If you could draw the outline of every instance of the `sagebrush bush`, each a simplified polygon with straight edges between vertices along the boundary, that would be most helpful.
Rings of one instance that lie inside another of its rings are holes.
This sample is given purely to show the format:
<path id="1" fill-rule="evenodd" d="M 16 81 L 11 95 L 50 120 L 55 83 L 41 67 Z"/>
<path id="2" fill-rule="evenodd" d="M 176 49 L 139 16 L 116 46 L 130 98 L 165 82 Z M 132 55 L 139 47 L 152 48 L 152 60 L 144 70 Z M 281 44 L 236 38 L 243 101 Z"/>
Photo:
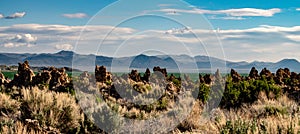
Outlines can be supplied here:
<path id="1" fill-rule="evenodd" d="M 78 127 L 79 127 L 80 118 L 81 118 L 80 112 L 80 108 L 76 103 L 75 98 L 69 94 L 65 93 L 58 93 L 50 91 L 42 90 L 40 90 L 36 88 L 32 88 L 31 90 L 27 89 L 22 89 L 21 91 L 23 99 L 22 98 L 22 103 L 21 107 L 22 111 L 22 116 L 23 120 L 29 119 L 36 120 L 37 120 L 40 126 L 43 127 L 51 127 L 59 129 L 61 132 L 65 132 L 72 131 Z"/>
<path id="2" fill-rule="evenodd" d="M 13 114 L 17 112 L 19 110 L 20 106 L 20 102 L 17 101 L 13 99 L 12 100 L 10 96 L 3 93 L 0 93 L 0 112 L 4 114 L 8 114 L 12 113 Z"/>
<path id="3" fill-rule="evenodd" d="M 20 113 L 19 111 L 20 107 L 20 103 L 17 101 L 13 99 L 8 95 L 1 93 L 0 94 L 0 133 L 6 133 L 6 130 L 14 125 L 15 123 L 16 118 L 18 118 L 20 117 Z"/>

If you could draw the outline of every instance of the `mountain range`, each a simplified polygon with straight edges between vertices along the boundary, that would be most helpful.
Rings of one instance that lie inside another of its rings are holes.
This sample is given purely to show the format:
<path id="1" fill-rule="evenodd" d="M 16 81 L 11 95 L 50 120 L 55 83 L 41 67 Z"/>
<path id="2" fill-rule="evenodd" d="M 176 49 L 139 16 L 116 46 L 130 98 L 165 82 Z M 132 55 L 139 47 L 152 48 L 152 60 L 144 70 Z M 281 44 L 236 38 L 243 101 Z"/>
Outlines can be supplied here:
<path id="1" fill-rule="evenodd" d="M 28 60 L 31 66 L 35 66 L 42 67 L 46 66 L 67 67 L 72 67 L 76 69 L 91 71 L 95 65 L 102 65 L 120 72 L 124 71 L 128 71 L 128 68 L 142 69 L 149 68 L 153 68 L 154 66 L 158 66 L 166 68 L 171 71 L 176 72 L 193 72 L 198 69 L 202 72 L 208 72 L 212 70 L 220 69 L 222 71 L 226 70 L 227 71 L 232 68 L 242 73 L 248 73 L 251 68 L 255 67 L 259 70 L 265 67 L 273 72 L 280 68 L 289 68 L 291 71 L 300 72 L 300 63 L 295 59 L 284 59 L 278 62 L 244 62 L 246 61 L 238 62 L 234 62 L 216 58 L 207 56 L 197 56 L 193 57 L 186 55 L 162 55 L 150 56 L 141 54 L 136 56 L 126 57 L 119 57 L 115 58 L 103 56 L 93 55 L 92 54 L 88 55 L 77 54 L 71 51 L 59 51 L 61 52 L 53 53 L 31 54 L 27 53 L 23 54 L 7 53 L 0 53 L 0 65 L 17 65 L 18 62 L 22 62 Z"/>

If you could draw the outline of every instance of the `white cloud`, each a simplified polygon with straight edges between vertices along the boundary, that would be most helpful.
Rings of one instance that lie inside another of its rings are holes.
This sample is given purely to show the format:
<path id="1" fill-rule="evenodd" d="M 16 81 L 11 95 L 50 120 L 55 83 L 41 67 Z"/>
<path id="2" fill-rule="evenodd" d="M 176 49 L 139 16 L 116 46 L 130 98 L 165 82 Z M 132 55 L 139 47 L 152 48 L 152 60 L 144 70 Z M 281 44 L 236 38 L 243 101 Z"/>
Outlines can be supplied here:
<path id="1" fill-rule="evenodd" d="M 273 16 L 273 15 L 281 12 L 281 9 L 277 8 L 267 9 L 246 8 L 231 9 L 221 10 L 207 10 L 195 8 L 189 10 L 183 9 L 177 9 L 168 8 L 164 9 L 156 10 L 156 11 L 168 13 L 181 13 L 200 14 L 205 14 L 218 15 L 222 15 L 234 17 L 249 17 L 254 16 L 269 17 Z M 226 18 L 227 17 L 223 18 L 226 19 Z M 228 17 L 227 18 L 228 20 Z"/>
<path id="2" fill-rule="evenodd" d="M 296 8 L 296 11 L 300 11 L 300 8 Z"/>
<path id="3" fill-rule="evenodd" d="M 13 19 L 20 18 L 24 17 L 26 13 L 24 12 L 17 12 L 13 14 L 5 17 L 5 19 Z"/>
<path id="4" fill-rule="evenodd" d="M 30 34 L 18 34 L 11 37 L 7 37 L 4 42 L 3 46 L 7 48 L 10 48 L 24 46 L 30 47 L 35 46 L 32 44 L 35 44 L 37 40 L 37 37 L 34 36 Z"/>
<path id="5" fill-rule="evenodd" d="M 189 27 L 185 27 L 183 28 L 176 28 L 178 29 L 175 28 L 168 30 L 164 33 L 168 34 L 179 34 L 190 33 L 191 31 L 190 32 L 191 28 Z"/>
<path id="6" fill-rule="evenodd" d="M 27 43 L 28 44 L 29 43 L 33 43 L 37 41 L 37 37 L 35 37 L 30 34 L 17 34 L 16 36 L 9 40 L 11 41 L 21 43 Z"/>
<path id="7" fill-rule="evenodd" d="M 67 18 L 80 18 L 78 19 L 83 18 L 89 17 L 88 16 L 88 15 L 84 13 L 76 13 L 72 14 L 63 14 L 61 15 Z"/>
<path id="8" fill-rule="evenodd" d="M 58 44 L 60 45 L 55 45 L 55 48 L 59 50 L 72 50 L 73 48 L 74 47 L 70 44 Z"/>
<path id="9" fill-rule="evenodd" d="M 234 16 L 228 16 L 222 17 L 218 17 L 214 15 L 208 18 L 211 19 L 216 19 L 229 20 L 242 20 L 247 19 L 242 17 L 240 16 L 236 16 L 238 17 Z"/>
<path id="10" fill-rule="evenodd" d="M 14 43 L 10 42 L 8 43 L 6 43 L 2 45 L 3 47 L 8 48 L 13 48 L 25 46 L 29 48 L 35 46 L 31 44 L 18 43 Z"/>
<path id="11" fill-rule="evenodd" d="M 94 44 L 98 45 L 100 40 L 105 38 L 108 30 L 114 29 L 119 35 L 110 36 L 106 38 L 106 44 L 115 44 L 120 43 L 117 41 L 124 39 L 133 33 L 135 30 L 131 28 L 123 27 L 119 27 L 115 28 L 114 26 L 101 25 L 79 26 L 55 25 L 28 24 L 19 24 L 15 25 L 9 26 L 4 26 L 0 27 L 0 44 L 11 43 L 16 44 L 22 44 L 20 42 L 26 42 L 24 41 L 31 42 L 27 44 L 35 45 L 34 50 L 30 49 L 27 49 L 24 47 L 16 49 L 1 49 L 2 53 L 4 51 L 17 52 L 21 53 L 26 52 L 45 52 L 49 53 L 50 52 L 55 52 L 59 46 L 56 47 L 57 44 L 70 44 L 74 46 L 79 38 L 79 37 L 84 40 L 83 44 L 90 50 L 89 45 L 94 45 Z M 81 29 L 85 29 L 84 34 L 80 36 Z M 31 35 L 25 35 L 29 33 Z M 22 43 L 23 44 L 27 43 Z"/>
<path id="12" fill-rule="evenodd" d="M 281 9 L 277 8 L 267 9 L 263 9 L 247 8 L 241 8 L 239 9 L 235 9 L 221 10 L 213 11 L 210 13 L 214 13 L 214 12 L 218 14 L 218 13 L 222 13 L 232 16 L 257 16 L 270 17 L 277 13 L 280 13 L 281 11 Z"/>
<path id="13" fill-rule="evenodd" d="M 7 48 L 12 48 L 16 46 L 12 43 L 6 43 L 2 45 Z"/>

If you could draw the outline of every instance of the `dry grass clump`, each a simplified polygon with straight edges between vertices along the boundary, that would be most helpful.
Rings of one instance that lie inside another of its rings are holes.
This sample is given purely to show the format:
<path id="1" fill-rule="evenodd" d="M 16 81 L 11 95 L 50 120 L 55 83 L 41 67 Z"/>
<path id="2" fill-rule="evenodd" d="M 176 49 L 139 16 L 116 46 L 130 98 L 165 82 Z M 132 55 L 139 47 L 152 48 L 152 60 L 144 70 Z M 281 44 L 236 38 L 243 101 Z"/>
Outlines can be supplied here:
<path id="1" fill-rule="evenodd" d="M 19 121 L 18 121 L 11 126 L 3 126 L 2 131 L 3 134 L 46 134 L 46 132 L 34 129 L 29 125 L 26 125 Z"/>
<path id="2" fill-rule="evenodd" d="M 202 102 L 198 101 L 196 101 L 190 114 L 182 123 L 178 125 L 177 130 L 174 131 L 174 133 L 177 133 L 181 131 L 192 131 L 200 128 L 201 127 L 199 121 L 200 123 L 201 117 L 201 116 L 203 109 Z"/>
<path id="3" fill-rule="evenodd" d="M 17 101 L 13 99 L 12 100 L 10 96 L 3 93 L 0 93 L 0 109 L 1 115 L 3 114 L 7 114 L 12 113 L 12 114 L 16 113 L 19 109 L 20 107 L 20 103 Z"/>
<path id="4" fill-rule="evenodd" d="M 17 101 L 13 99 L 12 100 L 10 96 L 3 93 L 0 93 L 0 133 L 5 133 L 7 129 L 14 125 L 16 119 L 20 117 L 20 113 L 19 110 L 20 106 L 20 102 Z"/>
<path id="5" fill-rule="evenodd" d="M 42 90 L 37 89 L 39 88 L 34 88 L 30 90 L 26 89 L 21 90 L 22 97 L 23 95 L 21 108 L 22 110 L 22 118 L 26 120 L 30 119 L 37 122 L 42 128 L 47 127 L 46 129 L 52 128 L 56 128 L 63 132 L 67 132 L 76 128 L 79 127 L 80 117 L 81 119 L 80 111 L 80 107 L 76 103 L 75 98 L 69 94 L 65 93 L 58 93 L 50 91 Z"/>
<path id="6" fill-rule="evenodd" d="M 284 95 L 276 100 L 271 100 L 267 98 L 265 94 L 261 94 L 258 101 L 251 105 L 245 105 L 238 109 L 225 110 L 219 108 L 212 111 L 211 118 L 205 124 L 201 124 L 199 131 L 205 133 L 222 133 L 226 134 L 237 133 L 248 133 L 252 134 L 265 133 L 271 133 L 269 134 L 278 133 L 293 133 L 295 134 L 300 133 L 300 108 L 297 103 L 289 99 Z"/>

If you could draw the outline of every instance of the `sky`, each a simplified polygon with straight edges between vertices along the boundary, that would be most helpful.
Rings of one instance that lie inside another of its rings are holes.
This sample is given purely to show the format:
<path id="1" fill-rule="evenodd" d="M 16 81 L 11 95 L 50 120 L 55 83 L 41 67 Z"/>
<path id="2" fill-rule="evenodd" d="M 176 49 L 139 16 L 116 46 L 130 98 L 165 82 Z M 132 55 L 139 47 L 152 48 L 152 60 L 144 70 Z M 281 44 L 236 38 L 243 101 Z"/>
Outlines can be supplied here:
<path id="1" fill-rule="evenodd" d="M 300 60 L 300 20 L 300 1 L 296 0 L 283 1 L 265 0 L 239 1 L 235 0 L 226 1 L 222 0 L 160 0 L 152 1 L 130 0 L 72 0 L 74 1 L 60 0 L 43 1 L 37 0 L 24 1 L 14 0 L 0 0 L 0 52 L 19 53 L 54 53 L 63 50 L 68 50 L 84 54 L 95 54 L 116 57 L 120 57 L 141 54 L 145 54 L 154 55 L 158 54 L 173 55 L 184 54 L 193 56 L 200 55 L 206 55 L 232 61 L 266 61 L 275 62 L 287 58 Z"/>

